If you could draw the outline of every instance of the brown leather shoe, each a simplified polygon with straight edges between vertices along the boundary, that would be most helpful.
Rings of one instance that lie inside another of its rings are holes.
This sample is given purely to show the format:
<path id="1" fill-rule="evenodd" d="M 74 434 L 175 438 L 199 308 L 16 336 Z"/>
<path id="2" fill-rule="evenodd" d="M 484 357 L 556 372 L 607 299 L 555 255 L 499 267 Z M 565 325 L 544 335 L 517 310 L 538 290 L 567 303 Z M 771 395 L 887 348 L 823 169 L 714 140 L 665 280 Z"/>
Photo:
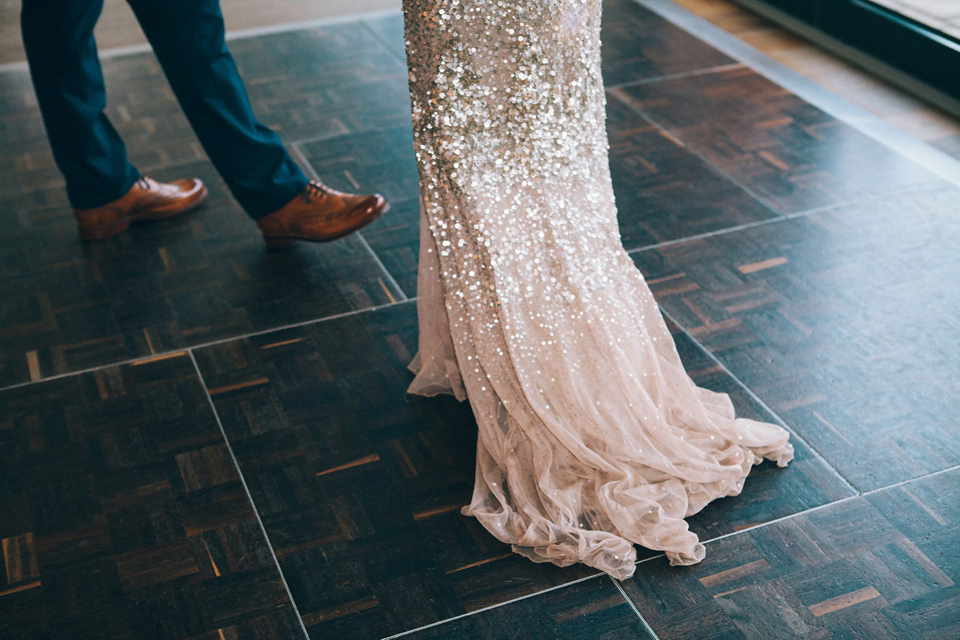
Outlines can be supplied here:
<path id="1" fill-rule="evenodd" d="M 184 214 L 196 208 L 207 197 L 207 189 L 199 179 L 178 180 L 170 184 L 159 183 L 147 177 L 141 177 L 124 196 L 104 206 L 90 209 L 75 209 L 74 213 L 77 223 L 80 236 L 85 239 L 104 239 L 126 230 L 132 222 L 166 219 Z"/>
<path id="2" fill-rule="evenodd" d="M 389 209 L 389 205 L 381 194 L 363 195 L 346 194 L 311 181 L 303 192 L 277 211 L 256 220 L 269 248 L 285 248 L 297 240 L 313 242 L 329 242 L 343 237 L 373 222 Z"/>

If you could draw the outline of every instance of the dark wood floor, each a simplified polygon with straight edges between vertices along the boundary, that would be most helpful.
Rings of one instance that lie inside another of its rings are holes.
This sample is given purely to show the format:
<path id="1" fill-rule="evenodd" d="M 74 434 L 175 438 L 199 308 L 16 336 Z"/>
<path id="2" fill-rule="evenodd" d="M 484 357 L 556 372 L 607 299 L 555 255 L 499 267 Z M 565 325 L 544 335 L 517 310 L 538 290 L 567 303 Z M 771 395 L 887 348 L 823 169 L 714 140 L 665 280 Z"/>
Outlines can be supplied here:
<path id="1" fill-rule="evenodd" d="M 143 225 L 104 243 L 79 242 L 26 75 L 12 70 L 0 78 L 0 360 L 0 639 L 379 639 L 399 635 L 413 639 L 839 638 L 960 639 L 960 293 L 960 190 L 628 0 L 609 0 L 605 7 L 604 58 L 612 168 L 624 241 L 666 313 L 684 363 L 698 384 L 730 394 L 742 415 L 784 423 L 793 433 L 798 458 L 788 469 L 759 465 L 738 497 L 717 501 L 690 521 L 707 542 L 707 559 L 697 567 L 670 568 L 662 556 L 641 549 L 636 577 L 621 584 L 580 565 L 564 569 L 525 561 L 458 512 L 472 491 L 476 430 L 469 407 L 450 398 L 407 398 L 408 363 L 416 347 L 417 186 L 399 15 L 242 39 L 231 43 L 258 115 L 279 133 L 308 170 L 338 189 L 379 189 L 393 202 L 392 211 L 360 234 L 332 244 L 269 253 L 202 153 L 150 54 L 105 60 L 111 116 L 140 168 L 159 179 L 198 175 L 211 186 L 209 204 L 185 219 Z"/>

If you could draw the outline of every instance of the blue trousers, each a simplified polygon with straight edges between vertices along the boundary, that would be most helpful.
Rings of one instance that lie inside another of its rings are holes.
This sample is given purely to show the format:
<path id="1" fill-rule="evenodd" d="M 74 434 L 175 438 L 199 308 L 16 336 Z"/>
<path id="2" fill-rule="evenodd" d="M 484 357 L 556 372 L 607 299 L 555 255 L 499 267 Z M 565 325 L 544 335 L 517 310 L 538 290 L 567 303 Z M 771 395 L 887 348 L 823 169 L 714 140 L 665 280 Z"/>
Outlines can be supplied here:
<path id="1" fill-rule="evenodd" d="M 256 120 L 238 70 L 225 42 L 225 28 L 218 0 L 128 0 L 162 67 L 182 109 L 207 154 L 239 203 L 253 219 L 277 210 L 301 192 L 308 180 L 286 151 L 277 135 Z M 21 27 L 31 75 L 55 160 L 66 180 L 68 197 L 74 208 L 96 208 L 123 196 L 141 175 L 127 160 L 125 145 L 105 114 L 106 92 L 93 31 L 102 10 L 103 0 L 22 0 Z"/>

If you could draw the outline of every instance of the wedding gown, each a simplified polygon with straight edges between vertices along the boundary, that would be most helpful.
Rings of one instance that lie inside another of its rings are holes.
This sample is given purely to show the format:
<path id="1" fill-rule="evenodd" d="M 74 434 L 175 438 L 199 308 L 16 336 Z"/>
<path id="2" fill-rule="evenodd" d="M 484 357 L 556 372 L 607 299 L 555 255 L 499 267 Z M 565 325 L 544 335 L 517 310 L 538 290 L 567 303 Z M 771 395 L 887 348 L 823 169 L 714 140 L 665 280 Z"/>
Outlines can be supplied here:
<path id="1" fill-rule="evenodd" d="M 648 287 L 621 244 L 608 164 L 604 93 L 600 71 L 600 0 L 403 0 L 415 142 L 421 181 L 421 248 L 418 287 L 419 351 L 411 366 L 416 375 L 409 392 L 428 396 L 445 392 L 470 401 L 479 429 L 475 489 L 465 514 L 475 516 L 491 534 L 534 561 L 567 565 L 580 561 L 622 579 L 634 574 L 635 544 L 665 552 L 672 564 L 693 564 L 704 558 L 704 549 L 684 520 L 714 499 L 738 494 L 752 466 L 767 457 L 783 467 L 793 458 L 787 432 L 778 426 L 736 418 L 728 396 L 696 387 L 684 371 L 673 342 Z"/>

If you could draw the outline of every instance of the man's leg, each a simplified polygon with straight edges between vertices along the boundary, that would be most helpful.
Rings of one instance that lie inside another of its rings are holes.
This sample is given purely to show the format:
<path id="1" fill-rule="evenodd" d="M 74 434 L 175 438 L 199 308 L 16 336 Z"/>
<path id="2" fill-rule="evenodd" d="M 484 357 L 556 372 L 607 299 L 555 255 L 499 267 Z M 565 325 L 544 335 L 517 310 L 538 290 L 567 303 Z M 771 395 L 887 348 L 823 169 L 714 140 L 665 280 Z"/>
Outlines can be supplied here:
<path id="1" fill-rule="evenodd" d="M 105 86 L 94 39 L 93 30 L 102 9 L 103 0 L 23 0 L 21 18 L 23 39 L 33 82 L 49 140 L 56 162 L 66 180 L 68 197 L 73 207 L 79 209 L 99 207 L 124 196 L 139 178 L 139 172 L 127 162 L 125 145 L 103 112 L 106 101 Z"/>
<path id="2" fill-rule="evenodd" d="M 218 0 L 128 0 L 152 46 L 185 114 L 209 157 L 237 200 L 252 218 L 257 219 L 278 210 L 304 191 L 308 181 L 303 172 L 290 157 L 277 135 L 257 120 L 252 111 L 247 94 L 233 59 L 226 46 L 224 24 Z"/>

